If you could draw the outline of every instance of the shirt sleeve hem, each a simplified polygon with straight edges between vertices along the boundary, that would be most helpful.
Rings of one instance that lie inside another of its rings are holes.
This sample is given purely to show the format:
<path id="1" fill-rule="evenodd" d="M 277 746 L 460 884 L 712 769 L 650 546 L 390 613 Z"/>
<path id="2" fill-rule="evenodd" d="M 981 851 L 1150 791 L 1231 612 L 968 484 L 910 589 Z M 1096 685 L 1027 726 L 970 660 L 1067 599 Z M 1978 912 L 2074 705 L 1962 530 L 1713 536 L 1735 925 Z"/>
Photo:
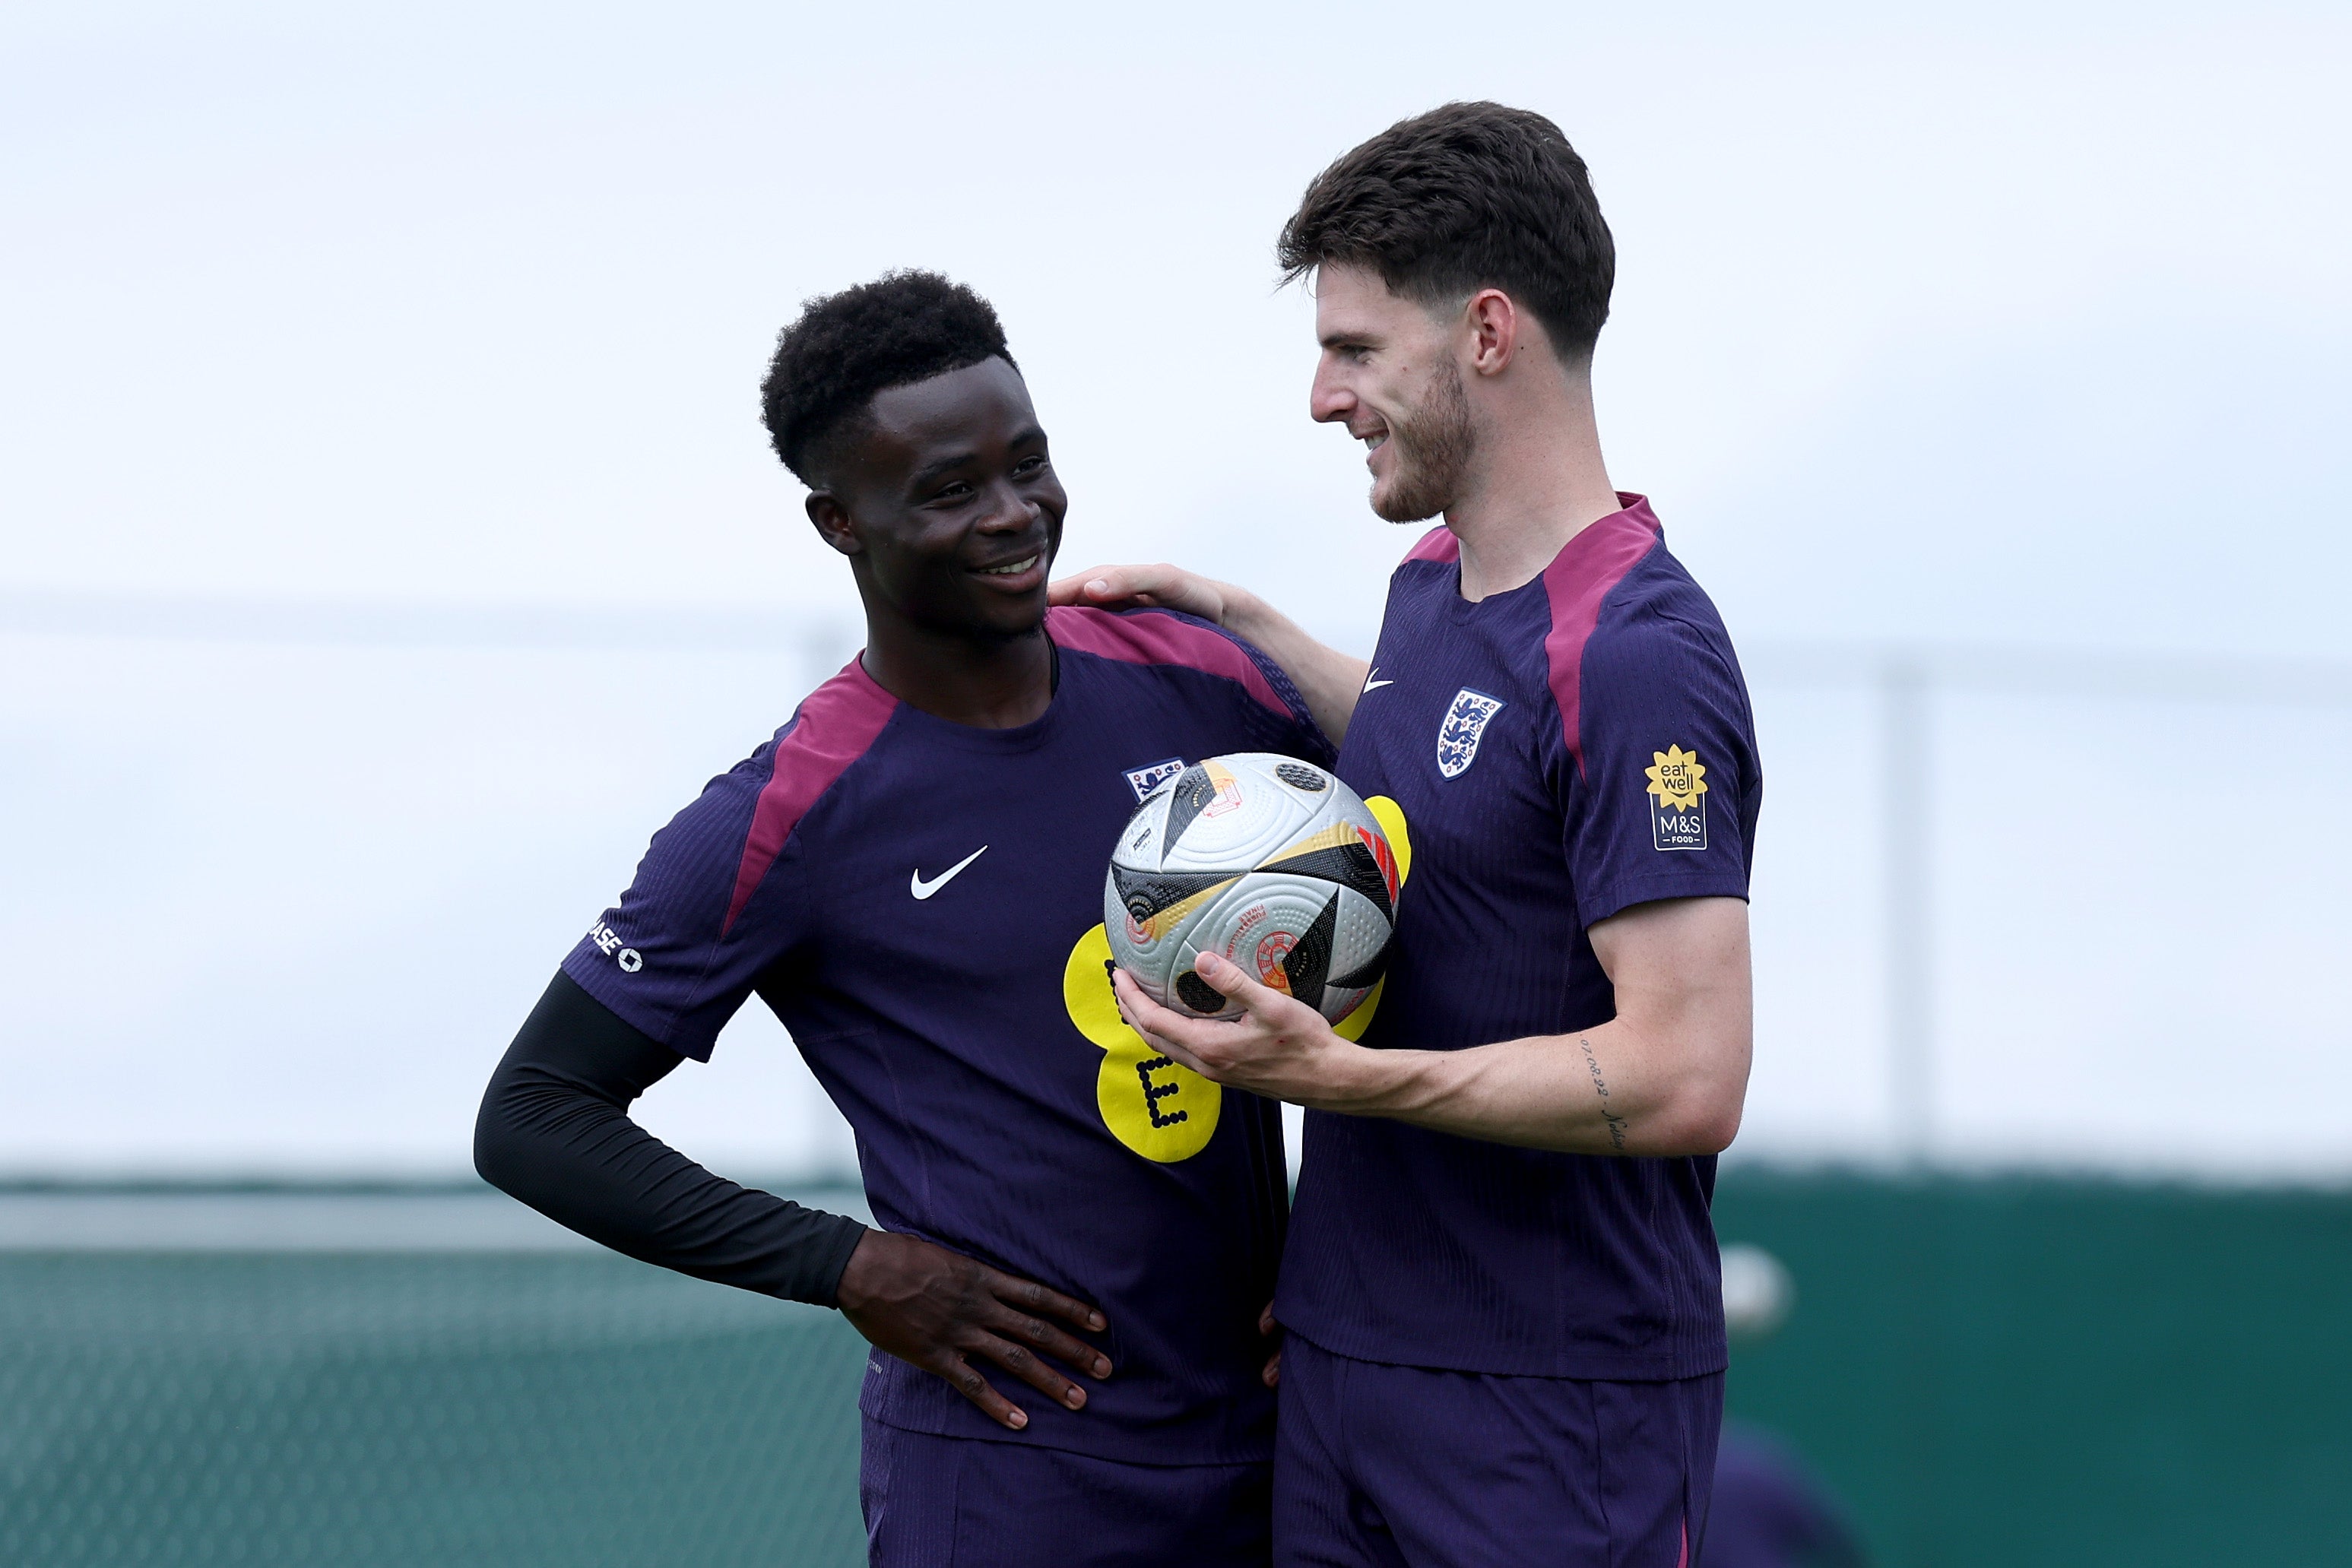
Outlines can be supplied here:
<path id="1" fill-rule="evenodd" d="M 709 1061 L 715 1041 L 714 1038 L 685 1038 L 676 1019 L 645 1010 L 634 998 L 621 995 L 602 964 L 583 961 L 583 953 L 576 949 L 562 964 L 562 972 L 596 1001 L 644 1034 L 688 1058 L 703 1062 Z"/>
<path id="2" fill-rule="evenodd" d="M 1745 875 L 1717 869 L 1673 875 L 1653 874 L 1620 879 L 1581 894 L 1578 901 L 1579 922 L 1588 928 L 1635 904 L 1668 899 L 1729 895 L 1746 902 L 1750 894 Z"/>
<path id="3" fill-rule="evenodd" d="M 850 1217 L 826 1215 L 834 1223 L 823 1249 L 810 1270 L 807 1291 L 796 1298 L 814 1305 L 838 1309 L 839 1283 L 855 1251 L 869 1228 Z"/>

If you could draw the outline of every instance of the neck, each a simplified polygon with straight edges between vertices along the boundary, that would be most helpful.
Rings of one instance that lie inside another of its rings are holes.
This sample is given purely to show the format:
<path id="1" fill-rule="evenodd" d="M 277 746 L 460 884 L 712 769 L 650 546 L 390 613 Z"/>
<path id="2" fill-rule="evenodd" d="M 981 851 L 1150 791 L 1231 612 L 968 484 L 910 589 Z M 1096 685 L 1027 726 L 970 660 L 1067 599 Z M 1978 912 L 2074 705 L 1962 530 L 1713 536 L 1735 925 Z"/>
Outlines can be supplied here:
<path id="1" fill-rule="evenodd" d="M 1478 455 L 1459 499 L 1444 512 L 1444 522 L 1461 542 L 1461 594 L 1472 601 L 1521 586 L 1538 577 L 1578 532 L 1622 507 L 1603 461 L 1587 373 L 1559 374 L 1549 366 L 1528 366 L 1541 372 L 1500 399 L 1478 423 Z"/>
<path id="2" fill-rule="evenodd" d="M 1009 728 L 1034 722 L 1045 716 L 1053 696 L 1053 652 L 1041 626 L 1030 634 L 1009 638 L 948 632 L 914 625 L 868 606 L 868 642 L 861 661 L 866 674 L 893 696 L 943 720 L 981 728 Z"/>

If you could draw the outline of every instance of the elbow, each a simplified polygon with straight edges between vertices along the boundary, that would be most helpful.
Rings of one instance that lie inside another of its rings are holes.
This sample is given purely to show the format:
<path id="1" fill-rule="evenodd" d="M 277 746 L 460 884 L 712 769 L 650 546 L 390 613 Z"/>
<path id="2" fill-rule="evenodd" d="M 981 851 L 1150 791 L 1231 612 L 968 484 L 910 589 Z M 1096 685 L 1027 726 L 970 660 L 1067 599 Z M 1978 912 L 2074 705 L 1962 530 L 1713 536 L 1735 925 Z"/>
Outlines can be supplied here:
<path id="1" fill-rule="evenodd" d="M 1744 1026 L 1704 1040 L 1704 1049 L 1693 1053 L 1683 1071 L 1673 1080 L 1653 1121 L 1659 1154 L 1687 1156 L 1713 1156 L 1730 1147 L 1741 1127 L 1752 1055 L 1751 1039 Z"/>
<path id="2" fill-rule="evenodd" d="M 1673 1156 L 1709 1156 L 1721 1154 L 1732 1145 L 1740 1128 L 1744 1111 L 1744 1093 L 1692 1092 L 1664 1107 L 1654 1123 L 1655 1132 L 1642 1153 Z"/>
<path id="3" fill-rule="evenodd" d="M 512 1131 L 507 1122 L 501 1104 L 505 1073 L 495 1074 L 485 1092 L 478 1112 L 473 1138 L 473 1161 L 476 1173 L 488 1184 L 514 1196 L 518 1177 Z"/>
<path id="4" fill-rule="evenodd" d="M 488 1185 L 505 1191 L 503 1152 L 488 1123 L 487 1111 L 477 1119 L 473 1140 L 473 1165 L 478 1176 Z"/>
<path id="5" fill-rule="evenodd" d="M 1689 1135 L 1690 1154 L 1709 1156 L 1721 1154 L 1735 1141 L 1741 1124 L 1741 1109 L 1736 1105 L 1727 1110 L 1719 1110 L 1701 1117 L 1694 1124 Z"/>

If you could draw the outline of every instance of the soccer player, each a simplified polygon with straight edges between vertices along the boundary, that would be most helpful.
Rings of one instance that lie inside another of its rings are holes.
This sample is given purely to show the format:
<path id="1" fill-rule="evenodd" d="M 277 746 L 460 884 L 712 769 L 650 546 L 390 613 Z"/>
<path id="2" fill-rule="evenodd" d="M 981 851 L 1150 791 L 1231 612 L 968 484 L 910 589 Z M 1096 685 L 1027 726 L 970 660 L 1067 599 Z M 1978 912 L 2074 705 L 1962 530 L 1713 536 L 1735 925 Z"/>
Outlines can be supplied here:
<path id="1" fill-rule="evenodd" d="M 1242 749 L 1330 760 L 1329 748 L 1281 671 L 1234 635 L 1177 612 L 1046 608 L 1046 580 L 1067 505 L 1028 392 L 989 305 L 937 276 L 903 272 L 813 303 L 782 338 L 764 387 L 765 418 L 782 459 L 810 485 L 807 515 L 853 573 L 867 616 L 867 648 L 655 837 L 628 890 L 570 954 L 497 1071 L 482 1104 L 476 1158 L 485 1177 L 571 1228 L 633 1257 L 779 1297 L 837 1307 L 876 1347 L 865 1377 L 862 1499 L 875 1564 L 1264 1564 L 1267 1554 L 1273 1405 L 1260 1333 L 1286 1222 L 1285 1162 L 1274 1104 L 1203 1081 L 1149 1047 L 1118 1019 L 1100 916 L 1109 850 L 1144 792 L 1191 760 Z M 854 1130 L 877 1230 L 724 1181 L 635 1126 L 626 1107 L 684 1058 L 706 1060 L 723 1024 L 755 992 L 777 1015 Z"/>
<path id="2" fill-rule="evenodd" d="M 1695 1559 L 1694 1568 L 1866 1568 L 1866 1555 L 1839 1501 L 1793 1449 L 1769 1433 L 1735 1422 L 1726 1425 L 1717 1451 L 1710 1521 L 1703 1554 Z"/>
<path id="3" fill-rule="evenodd" d="M 1276 1473 L 1276 1560 L 1295 1565 L 1686 1564 L 1706 1520 L 1726 1360 L 1717 1254 L 1708 1215 L 1715 1160 L 1739 1124 L 1751 1044 L 1746 895 L 1760 783 L 1745 685 L 1717 611 L 1665 546 L 1649 502 L 1612 487 L 1593 417 L 1590 361 L 1613 284 L 1613 247 L 1578 155 L 1549 120 L 1475 102 L 1406 120 L 1345 155 L 1314 181 L 1279 241 L 1284 267 L 1314 279 L 1320 351 L 1311 412 L 1366 443 L 1374 512 L 1397 523 L 1444 516 L 1396 569 L 1371 667 L 1317 645 L 1252 594 L 1165 567 L 1098 569 L 1055 585 L 1061 602 L 1179 604 L 1253 639 L 1289 669 L 1342 747 L 1339 773 L 1360 793 L 1398 802 L 1410 847 L 1388 970 L 1360 1045 L 1213 955 L 1196 971 L 1248 1013 L 1232 1023 L 1182 1018 L 1118 977 L 1123 1009 L 1149 1040 L 1212 1079 L 1307 1105 L 1305 1158 L 1276 1307 L 1285 1329 Z"/>

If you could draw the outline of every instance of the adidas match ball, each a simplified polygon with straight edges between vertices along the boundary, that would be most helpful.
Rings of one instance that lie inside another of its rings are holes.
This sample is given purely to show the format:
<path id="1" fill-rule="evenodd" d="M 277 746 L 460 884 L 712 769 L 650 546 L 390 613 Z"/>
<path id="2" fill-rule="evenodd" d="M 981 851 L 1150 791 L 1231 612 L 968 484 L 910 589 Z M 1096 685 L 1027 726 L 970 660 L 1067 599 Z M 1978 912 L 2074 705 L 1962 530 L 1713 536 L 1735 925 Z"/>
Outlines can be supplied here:
<path id="1" fill-rule="evenodd" d="M 1105 930 L 1114 959 L 1153 1000 L 1192 1017 L 1232 1019 L 1242 1012 L 1193 971 L 1202 952 L 1216 952 L 1266 984 L 1314 1007 L 1335 1024 L 1353 1011 L 1381 976 L 1399 883 L 1398 864 L 1377 819 L 1352 789 L 1321 768 L 1276 754 L 1244 753 L 1220 757 L 1192 766 L 1149 795 L 1126 826 L 1113 854 L 1105 889 Z"/>

